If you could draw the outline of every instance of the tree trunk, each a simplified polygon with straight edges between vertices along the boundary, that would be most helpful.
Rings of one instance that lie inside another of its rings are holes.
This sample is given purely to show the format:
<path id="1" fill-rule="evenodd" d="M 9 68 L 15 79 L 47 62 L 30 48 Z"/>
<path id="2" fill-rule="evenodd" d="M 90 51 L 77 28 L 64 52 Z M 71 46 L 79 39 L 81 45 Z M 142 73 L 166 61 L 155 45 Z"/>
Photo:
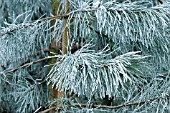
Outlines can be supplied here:
<path id="1" fill-rule="evenodd" d="M 68 20 L 67 18 L 63 18 L 64 24 L 64 30 L 62 38 L 62 46 L 61 44 L 62 48 L 62 52 L 63 54 L 67 54 L 68 38 L 68 29 L 66 25 L 67 25 L 67 20 Z M 48 86 L 50 87 L 49 90 L 50 88 L 49 92 L 50 90 L 49 94 L 50 92 L 50 100 L 52 100 L 56 98 L 58 99 L 63 98 L 64 98 L 64 94 L 60 89 L 52 88 L 52 85 Z M 55 41 L 57 40 L 56 39 L 54 36 L 53 39 L 50 45 L 51 51 L 57 53 L 59 53 L 60 45 L 60 41 L 59 43 Z M 60 9 L 60 1 L 58 0 L 52 0 L 52 11 L 53 15 L 57 15 L 57 11 L 61 12 L 59 11 Z M 69 0 L 67 0 L 65 6 L 64 5 L 65 9 L 65 13 L 68 13 L 69 11 L 69 9 L 70 5 Z M 50 62 L 52 64 L 54 64 L 56 61 L 56 59 L 51 59 Z M 59 102 L 58 101 L 57 106 L 61 106 L 61 104 L 63 103 Z M 56 112 L 57 111 L 53 110 L 51 111 L 49 112 L 52 113 Z M 55 21 L 52 21 L 51 25 L 54 25 Z M 50 107 L 52 107 L 56 106 L 54 105 L 52 106 Z"/>

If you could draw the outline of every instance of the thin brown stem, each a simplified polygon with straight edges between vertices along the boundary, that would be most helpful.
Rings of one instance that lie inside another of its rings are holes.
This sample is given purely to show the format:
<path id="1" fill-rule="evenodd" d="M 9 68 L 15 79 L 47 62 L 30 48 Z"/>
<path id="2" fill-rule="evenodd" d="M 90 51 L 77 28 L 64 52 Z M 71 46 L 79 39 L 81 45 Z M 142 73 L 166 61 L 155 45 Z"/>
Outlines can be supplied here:
<path id="1" fill-rule="evenodd" d="M 12 29 L 5 32 L 0 32 L 1 37 L 2 36 L 9 33 L 19 30 L 25 28 L 27 28 L 36 24 L 37 23 L 48 20 L 55 19 L 61 19 L 66 18 L 66 19 L 71 15 L 75 13 L 82 12 L 93 12 L 98 10 L 96 9 L 89 9 L 87 10 L 79 10 L 73 11 L 69 13 L 62 15 L 55 16 L 47 17 L 41 19 L 31 23 L 27 25 L 25 25 Z M 107 9 L 107 11 L 113 12 L 117 12 L 120 13 L 124 11 L 126 12 L 138 14 L 141 13 L 146 13 L 146 11 L 138 11 L 124 10 L 118 10 L 114 9 L 116 10 Z M 74 16 L 73 17 L 74 19 Z"/>
<path id="2" fill-rule="evenodd" d="M 112 106 L 98 105 L 92 105 L 93 108 L 99 108 L 97 109 L 101 108 L 114 109 L 118 109 L 123 107 L 136 105 L 140 105 L 153 102 L 153 101 L 163 99 L 169 99 L 170 97 L 170 95 L 168 95 L 164 97 L 158 97 L 148 100 L 137 102 L 131 102 L 125 103 L 121 105 L 116 106 Z M 74 106 L 82 107 L 86 107 L 88 105 L 84 104 L 80 104 L 78 103 L 79 104 L 74 104 Z"/>
<path id="3" fill-rule="evenodd" d="M 1 76 L 5 74 L 13 72 L 18 70 L 29 66 L 33 64 L 34 64 L 47 60 L 59 57 L 57 56 L 53 56 L 51 57 L 47 57 L 40 59 L 37 60 L 29 63 L 27 63 L 23 65 L 18 66 L 14 68 L 4 72 L 1 74 L 0 75 Z"/>
<path id="4" fill-rule="evenodd" d="M 90 108 L 94 108 L 99 109 L 103 108 L 106 109 L 119 109 L 123 107 L 131 106 L 136 105 L 140 105 L 150 103 L 157 100 L 164 99 L 170 99 L 170 95 L 166 95 L 165 97 L 157 97 L 152 99 L 136 102 L 130 102 L 122 104 L 123 105 L 113 106 L 99 105 L 93 105 L 95 104 L 90 105 Z M 76 103 L 70 106 L 71 108 L 71 106 L 84 108 L 88 106 L 87 104 Z M 47 112 L 42 112 L 45 113 Z M 59 107 L 58 109 L 60 109 Z"/>
<path id="5" fill-rule="evenodd" d="M 50 49 L 43 49 L 45 50 L 41 50 L 34 53 L 28 56 L 29 58 L 33 56 L 36 56 L 44 52 L 50 52 Z M 7 61 L 5 64 L 9 65 L 10 64 L 15 62 L 13 62 Z M 0 66 L 1 67 L 5 68 L 5 66 L 3 65 Z M 20 60 L 22 60 L 21 58 Z M 52 47 L 52 49 L 53 49 L 53 48 Z M 27 61 L 26 60 L 26 62 L 27 62 Z"/>

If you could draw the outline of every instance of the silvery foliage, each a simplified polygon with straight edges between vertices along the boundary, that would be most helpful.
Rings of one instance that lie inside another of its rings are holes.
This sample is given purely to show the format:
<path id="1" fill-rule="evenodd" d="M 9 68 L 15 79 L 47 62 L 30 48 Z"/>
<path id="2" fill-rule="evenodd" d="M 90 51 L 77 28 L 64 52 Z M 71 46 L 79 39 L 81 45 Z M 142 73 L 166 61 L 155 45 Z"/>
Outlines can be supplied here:
<path id="1" fill-rule="evenodd" d="M 86 95 L 90 100 L 93 95 L 96 98 L 104 98 L 106 94 L 110 97 L 114 97 L 119 100 L 122 99 L 121 104 L 125 102 L 138 102 L 152 99 L 159 98 L 152 102 L 136 106 L 128 108 L 126 107 L 114 112 L 123 112 L 128 111 L 141 112 L 151 112 L 155 111 L 160 112 L 169 112 L 169 97 L 170 91 L 169 87 L 170 51 L 169 52 L 170 44 L 169 30 L 170 22 L 169 9 L 170 9 L 168 1 L 161 4 L 147 0 L 140 0 L 133 2 L 127 1 L 120 3 L 116 1 L 106 1 L 96 0 L 92 2 L 79 0 L 71 0 L 71 9 L 68 26 L 73 26 L 73 31 L 70 30 L 71 39 L 80 41 L 92 39 L 96 46 L 92 50 L 84 49 L 86 50 L 81 49 L 73 54 L 63 57 L 61 65 L 58 61 L 49 74 L 50 81 L 59 89 L 65 91 L 69 90 L 79 95 Z M 114 48 L 120 48 L 114 53 L 117 57 L 111 60 L 111 55 L 105 58 L 105 53 L 101 53 L 96 50 L 99 46 L 105 46 L 108 44 Z M 152 55 L 147 61 L 151 67 L 147 66 L 140 58 L 144 58 L 133 53 L 132 56 L 135 55 L 135 59 L 127 57 L 121 59 L 120 56 L 127 56 L 125 54 L 130 51 L 134 51 L 137 50 L 141 51 L 141 55 Z M 143 74 L 135 73 L 136 76 L 132 76 L 133 69 L 137 70 Z M 143 67 L 135 67 L 139 63 L 143 63 Z M 120 60 L 121 66 L 115 63 Z M 107 66 L 103 66 L 104 63 L 112 64 Z M 143 85 L 138 81 L 144 80 Z M 130 71 L 128 71 L 128 67 L 132 67 Z M 113 70 L 119 70 L 118 73 Z M 127 62 L 124 64 L 125 58 Z M 163 97 L 167 97 L 168 94 L 168 99 Z M 138 83 L 140 84 L 132 84 L 134 83 Z"/>
<path id="2" fill-rule="evenodd" d="M 46 17 L 50 15 L 51 9 L 50 11 L 51 4 L 50 0 L 41 1 L 39 0 L 0 0 L 0 58 L 0 73 L 2 74 L 6 71 L 12 69 L 17 66 L 25 62 L 33 61 L 45 56 L 45 54 L 35 57 L 33 56 L 35 52 L 48 48 L 50 43 L 50 35 L 48 35 L 48 31 L 50 23 L 43 21 L 39 21 L 42 16 Z M 35 110 L 39 107 L 45 105 L 48 96 L 47 91 L 46 84 L 43 83 L 39 85 L 36 79 L 43 77 L 46 69 L 43 68 L 43 70 L 41 73 L 43 63 L 38 64 L 34 65 L 29 69 L 22 69 L 12 73 L 6 75 L 0 76 L 0 112 L 15 112 L 22 113 L 20 112 L 26 113 L 31 112 Z M 38 18 L 38 21 L 34 20 Z"/>
<path id="3" fill-rule="evenodd" d="M 11 75 L 8 75 L 4 77 L 1 77 L 1 82 L 6 86 L 3 90 L 3 93 L 1 93 L 2 98 L 2 102 L 0 102 L 2 106 L 1 107 L 2 111 L 7 111 L 19 113 L 21 112 L 26 113 L 31 112 L 35 110 L 46 103 L 47 102 L 47 98 L 48 96 L 46 92 L 47 88 L 42 85 L 39 85 L 38 81 L 34 79 L 31 75 L 29 75 L 28 71 L 24 70 L 22 70 L 17 72 L 16 72 Z"/>
<path id="4" fill-rule="evenodd" d="M 71 55 L 63 57 L 61 65 L 57 66 L 54 66 L 51 73 L 49 73 L 50 77 L 50 80 L 57 88 L 62 89 L 66 92 L 67 90 L 71 90 L 71 92 L 73 92 L 79 95 L 84 95 L 89 98 L 93 96 L 94 94 L 95 98 L 103 98 L 107 95 L 108 95 L 110 99 L 112 96 L 116 97 L 121 90 L 127 90 L 127 86 L 128 87 L 132 85 L 140 85 L 145 82 L 148 82 L 144 79 L 148 78 L 143 76 L 143 74 L 140 70 L 140 68 L 144 69 L 148 69 L 144 66 L 144 62 L 138 62 L 141 60 L 145 59 L 145 57 L 140 55 L 137 55 L 138 52 L 129 52 L 122 55 L 118 56 L 113 59 L 112 58 L 111 53 L 107 54 L 105 52 L 107 51 L 101 51 L 96 53 L 94 50 L 88 50 L 87 48 L 83 47 L 83 48 Z"/>
<path id="5" fill-rule="evenodd" d="M 100 6 L 96 8 L 95 6 L 94 9 L 94 13 L 92 13 L 88 12 L 93 6 L 87 6 L 89 5 L 83 6 L 81 8 L 81 2 L 76 4 L 80 5 L 80 10 L 87 10 L 88 13 L 76 13 L 78 12 L 77 7 L 73 7 L 74 10 L 77 10 L 77 12 L 73 12 L 73 16 L 76 17 L 74 20 L 76 24 L 74 26 L 76 27 L 74 28 L 79 27 L 79 32 L 75 31 L 78 29 L 74 29 L 74 36 L 81 35 L 80 37 L 84 37 L 89 36 L 94 34 L 95 33 L 91 30 L 86 28 L 87 24 L 89 24 L 93 26 L 95 30 L 97 30 L 102 34 L 107 35 L 110 39 L 112 41 L 116 44 L 121 46 L 121 52 L 123 53 L 128 51 L 135 46 L 146 54 L 149 53 L 154 54 L 154 56 L 156 56 L 155 60 L 159 61 L 158 64 L 162 63 L 167 64 L 169 52 L 169 39 L 167 34 L 169 29 L 169 21 L 168 23 L 169 15 L 169 10 L 168 3 L 164 5 L 153 6 L 152 2 L 139 1 L 137 2 L 121 4 L 115 3 L 114 1 L 110 1 L 105 3 L 101 2 Z M 92 21 L 93 18 L 96 18 L 96 21 Z M 85 18 L 80 18 L 80 17 L 84 17 Z M 81 23 L 80 27 L 79 23 Z M 157 46 L 160 45 L 162 46 Z M 164 57 L 163 59 L 161 58 Z"/>
<path id="6" fill-rule="evenodd" d="M 45 1 L 34 0 L 30 1 L 24 0 L 1 0 L 1 10 L 0 8 L 1 16 L 3 18 L 0 19 L 1 23 L 2 24 L 0 30 L 1 28 L 0 36 L 1 34 L 0 44 L 0 48 L 2 48 L 0 53 L 0 64 L 6 65 L 7 62 L 19 62 L 25 60 L 35 52 L 35 51 L 40 50 L 44 48 L 46 48 L 50 45 L 46 42 L 49 41 L 48 37 L 45 33 L 45 31 L 48 27 L 49 23 L 45 23 L 47 24 L 47 26 L 43 26 L 45 22 L 33 24 L 32 27 L 28 27 L 25 29 L 17 30 L 31 23 L 33 19 L 38 18 L 39 18 L 44 15 L 49 15 L 50 11 L 49 9 L 50 5 L 50 1 L 49 0 Z M 16 32 L 9 32 L 14 29 L 16 29 Z M 26 43 L 21 43 L 21 42 L 25 42 Z"/>
<path id="7" fill-rule="evenodd" d="M 170 44 L 169 26 L 170 18 L 169 14 L 170 6 L 169 1 L 164 1 L 164 4 L 160 4 L 152 0 L 100 0 L 88 1 L 90 0 L 70 0 L 70 9 L 67 26 L 69 29 L 68 35 L 69 51 L 72 45 L 78 42 L 86 46 L 72 54 L 70 52 L 61 59 L 60 62 L 56 62 L 50 72 L 49 72 L 47 80 L 57 87 L 65 92 L 69 90 L 81 96 L 84 95 L 89 99 L 89 104 L 92 97 L 99 98 L 104 98 L 107 94 L 117 105 L 129 102 L 138 102 L 158 98 L 160 98 L 148 103 L 136 105 L 131 107 L 123 107 L 117 110 L 95 109 L 84 108 L 84 109 L 73 107 L 70 110 L 82 112 L 84 111 L 91 112 L 103 111 L 104 112 L 155 112 L 168 112 L 170 107 L 169 99 L 165 97 L 170 94 L 169 82 L 170 64 L 170 50 L 169 52 Z M 42 19 L 41 14 L 42 12 L 48 16 L 50 11 L 50 1 L 37 0 L 33 1 L 23 0 L 1 0 L 0 3 L 0 15 L 3 15 L 0 20 L 1 24 L 0 37 L 0 47 L 2 48 L 0 54 L 0 63 L 5 67 L 8 63 L 10 64 L 8 68 L 11 69 L 15 66 L 20 64 L 30 58 L 35 52 L 48 48 L 51 41 L 51 36 L 56 38 L 58 42 L 61 38 L 64 27 L 63 29 L 63 21 L 59 19 L 56 19 L 54 25 L 51 25 L 51 21 L 55 18 Z M 11 78 L 5 76 L 0 79 L 0 84 L 11 84 L 10 88 L 13 89 L 10 93 L 11 95 L 0 96 L 4 98 L 6 96 L 7 101 L 12 98 L 22 106 L 17 107 L 18 112 L 31 112 L 39 107 L 36 103 L 44 104 L 40 97 L 44 94 L 46 99 L 48 97 L 37 83 L 36 79 L 30 77 L 29 73 L 25 70 L 19 70 L 11 74 L 15 76 Z M 65 13 L 65 7 L 62 7 L 65 4 L 66 0 L 61 0 L 60 10 L 58 10 L 57 15 Z M 94 45 L 90 49 L 87 43 L 91 43 Z M 107 44 L 110 49 L 111 50 L 103 49 Z M 16 80 L 15 75 L 19 77 L 18 83 L 15 83 Z M 39 67 L 39 65 L 35 66 L 33 64 L 33 69 Z M 4 87 L 0 87 L 0 94 Z M 27 78 L 32 79 L 29 83 Z M 54 32 L 50 32 L 52 28 Z M 32 20 L 37 19 L 36 22 Z M 4 69 L 0 72 L 3 73 Z"/>

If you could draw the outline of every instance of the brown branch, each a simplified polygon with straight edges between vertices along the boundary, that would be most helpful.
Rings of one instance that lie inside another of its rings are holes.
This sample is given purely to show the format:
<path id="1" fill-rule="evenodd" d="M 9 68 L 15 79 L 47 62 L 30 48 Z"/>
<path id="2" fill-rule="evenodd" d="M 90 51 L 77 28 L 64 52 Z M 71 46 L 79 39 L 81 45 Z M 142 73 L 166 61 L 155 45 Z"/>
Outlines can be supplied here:
<path id="1" fill-rule="evenodd" d="M 113 106 L 99 105 L 93 105 L 93 103 L 90 107 L 90 108 L 94 108 L 98 109 L 102 108 L 107 109 L 119 109 L 123 107 L 137 105 L 142 105 L 148 103 L 150 103 L 156 100 L 165 99 L 169 99 L 170 97 L 170 95 L 166 95 L 165 97 L 158 97 L 148 100 L 136 102 L 130 102 L 122 104 L 123 105 Z M 83 107 L 83 108 L 87 107 L 87 104 L 76 103 L 71 106 L 74 107 L 72 106 L 78 107 Z M 44 110 L 43 112 L 40 112 L 41 113 L 46 113 L 47 111 L 48 113 L 49 109 L 46 110 L 48 111 Z M 54 109 L 58 107 L 53 107 L 55 108 L 51 108 Z M 58 108 L 61 109 L 63 108 Z M 46 112 L 44 112 L 44 111 L 46 111 Z"/>
<path id="2" fill-rule="evenodd" d="M 62 18 L 66 18 L 70 15 L 65 14 L 67 15 L 64 15 L 54 16 L 43 18 L 41 19 L 31 23 L 30 24 L 21 26 L 10 30 L 6 32 L 0 32 L 1 37 L 2 36 L 9 33 L 16 31 L 21 29 L 30 27 L 36 24 L 37 23 L 48 20 L 53 19 L 57 19 L 58 17 L 58 19 Z"/>
<path id="3" fill-rule="evenodd" d="M 23 25 L 19 27 L 17 27 L 13 29 L 9 30 L 5 32 L 0 32 L 1 37 L 2 36 L 9 33 L 16 31 L 21 29 L 30 27 L 36 24 L 37 23 L 48 20 L 53 19 L 59 19 L 64 18 L 68 18 L 69 16 L 68 14 L 64 15 L 54 16 L 43 18 L 41 19 L 31 23 L 27 25 Z M 93 19 L 89 18 L 89 20 L 94 21 Z M 71 18 L 75 18 L 77 17 L 73 17 Z M 69 14 L 71 15 L 73 13 Z"/>
<path id="4" fill-rule="evenodd" d="M 18 66 L 10 70 L 4 72 L 0 74 L 0 76 L 4 75 L 5 74 L 13 72 L 18 70 L 24 68 L 33 64 L 35 64 L 39 62 L 40 62 L 54 58 L 58 57 L 57 56 L 53 56 L 51 57 L 47 57 L 40 59 L 37 60 L 29 63 L 27 63 L 23 65 Z"/>
<path id="5" fill-rule="evenodd" d="M 43 49 L 45 50 L 41 50 L 34 53 L 30 55 L 29 56 L 29 57 L 38 55 L 42 53 L 43 52 L 50 52 L 50 49 Z M 4 64 L 8 65 L 12 63 L 15 63 L 13 62 L 8 61 Z M 3 65 L 0 66 L 1 67 L 5 68 L 5 66 Z M 21 58 L 20 60 L 22 60 Z M 53 48 L 52 47 L 52 49 L 53 49 Z"/>
<path id="6" fill-rule="evenodd" d="M 150 103 L 156 100 L 165 99 L 169 99 L 170 97 L 170 95 L 166 95 L 165 97 L 158 97 L 148 100 L 137 102 L 131 102 L 125 103 L 121 105 L 116 106 L 112 106 L 98 105 L 92 105 L 93 108 L 97 108 L 98 109 L 102 108 L 113 109 L 117 109 L 128 106 L 137 105 L 141 105 L 146 103 Z M 88 105 L 84 104 L 74 104 L 74 106 L 82 107 L 86 107 Z"/>
<path id="7" fill-rule="evenodd" d="M 89 9 L 87 10 L 79 10 L 73 11 L 67 14 L 62 15 L 54 16 L 43 18 L 34 22 L 30 23 L 31 24 L 21 26 L 10 30 L 5 32 L 0 32 L 1 37 L 2 36 L 9 33 L 19 30 L 25 28 L 35 25 L 37 23 L 48 20 L 52 19 L 56 19 L 67 18 L 71 15 L 75 13 L 82 12 L 93 12 L 98 10 L 96 9 Z M 146 13 L 146 11 L 140 11 L 126 10 L 115 10 L 117 9 L 114 10 L 108 9 L 106 10 L 112 12 L 116 12 L 120 13 L 124 11 L 126 12 L 139 14 L 140 13 Z M 71 17 L 74 18 L 76 17 Z"/>

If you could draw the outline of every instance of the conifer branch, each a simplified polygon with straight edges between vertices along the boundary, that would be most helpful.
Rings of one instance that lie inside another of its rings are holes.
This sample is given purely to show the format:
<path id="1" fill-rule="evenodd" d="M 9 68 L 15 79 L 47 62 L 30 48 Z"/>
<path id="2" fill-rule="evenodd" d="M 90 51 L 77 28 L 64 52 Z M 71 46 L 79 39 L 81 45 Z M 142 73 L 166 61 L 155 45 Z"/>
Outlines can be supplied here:
<path id="1" fill-rule="evenodd" d="M 158 97 L 151 99 L 137 102 L 131 102 L 125 103 L 121 105 L 116 106 L 112 106 L 98 105 L 92 105 L 93 108 L 97 108 L 98 109 L 103 108 L 114 109 L 118 109 L 123 107 L 136 105 L 140 105 L 153 102 L 154 101 L 162 99 L 169 99 L 170 98 L 170 94 L 169 94 L 164 97 Z M 74 106 L 83 107 L 87 107 L 87 104 L 83 104 L 77 103 L 79 104 L 74 104 Z"/>
<path id="2" fill-rule="evenodd" d="M 8 73 L 14 72 L 20 69 L 31 66 L 33 64 L 34 64 L 47 60 L 54 58 L 59 58 L 59 55 L 55 56 L 46 57 L 41 59 L 39 59 L 38 60 L 28 63 L 27 63 L 23 65 L 18 66 L 14 68 L 4 72 L 1 72 L 0 76 L 1 76 Z"/>
<path id="3" fill-rule="evenodd" d="M 70 12 L 71 13 L 56 16 L 52 16 L 43 18 L 34 22 L 30 23 L 26 25 L 22 25 L 22 26 L 11 29 L 5 32 L 0 32 L 0 36 L 2 36 L 9 33 L 16 31 L 21 29 L 30 27 L 34 25 L 43 21 L 54 19 L 58 19 L 67 18 L 71 15 L 75 13 L 82 12 L 94 12 L 98 10 L 96 9 L 90 9 L 86 10 L 78 10 Z M 148 11 L 140 10 L 142 11 L 129 10 L 125 9 L 127 10 L 119 10 L 113 9 L 115 10 L 110 9 L 106 9 L 107 11 L 112 12 L 116 12 L 120 13 L 124 11 L 128 13 L 133 13 L 137 14 L 141 13 L 145 13 Z M 71 18 L 76 18 L 74 16 Z"/>
<path id="4" fill-rule="evenodd" d="M 41 50 L 36 52 L 29 56 L 29 57 L 36 56 L 44 52 L 50 52 L 50 49 L 43 49 L 45 50 Z M 13 63 L 15 62 L 11 62 L 7 61 L 5 64 L 8 65 Z M 5 68 L 5 67 L 6 66 L 2 65 L 0 67 Z M 53 49 L 55 48 L 50 48 Z M 21 58 L 20 60 L 22 60 Z"/>
<path id="5" fill-rule="evenodd" d="M 170 94 L 169 94 L 164 97 L 157 97 L 152 99 L 136 102 L 131 102 L 125 103 L 121 105 L 113 106 L 99 105 L 92 104 L 90 107 L 92 108 L 101 109 L 101 108 L 108 109 L 120 109 L 120 108 L 129 106 L 138 105 L 148 104 L 154 101 L 162 99 L 170 99 Z M 87 104 L 76 103 L 72 105 L 76 107 L 81 107 L 86 108 L 87 106 Z M 57 109 L 54 107 L 53 108 L 45 110 L 39 113 L 44 113 L 49 112 L 49 110 L 53 109 Z"/>

